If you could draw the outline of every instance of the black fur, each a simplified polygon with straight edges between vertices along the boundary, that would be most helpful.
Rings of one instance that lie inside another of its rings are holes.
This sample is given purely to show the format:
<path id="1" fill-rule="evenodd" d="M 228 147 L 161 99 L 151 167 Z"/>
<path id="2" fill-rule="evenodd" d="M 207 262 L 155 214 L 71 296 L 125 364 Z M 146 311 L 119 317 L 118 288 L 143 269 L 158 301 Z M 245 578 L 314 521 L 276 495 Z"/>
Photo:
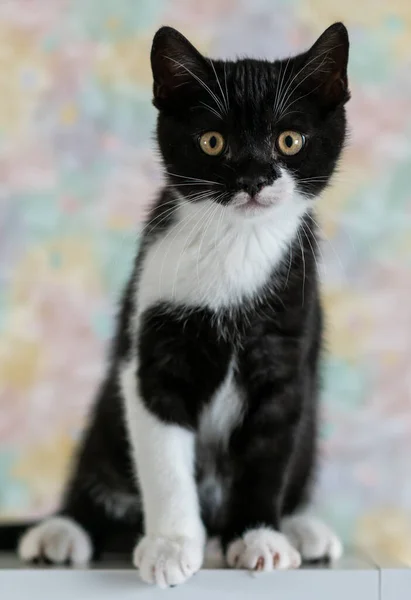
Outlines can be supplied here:
<path id="1" fill-rule="evenodd" d="M 110 547 L 130 551 L 142 531 L 141 505 L 131 463 L 118 380 L 118 365 L 130 353 L 132 297 L 146 250 L 154 239 L 165 234 L 173 224 L 171 185 L 180 185 L 180 176 L 223 181 L 225 196 L 216 200 L 227 204 L 235 191 L 258 181 L 273 182 L 281 165 L 292 171 L 306 197 L 317 195 L 327 185 L 343 147 L 346 129 L 344 103 L 348 100 L 347 77 L 348 37 L 343 24 L 333 25 L 308 52 L 284 61 L 271 62 L 246 59 L 235 62 L 212 61 L 220 81 L 227 85 L 230 106 L 223 120 L 203 105 L 210 104 L 210 94 L 197 82 L 200 77 L 217 96 L 220 91 L 210 61 L 201 56 L 179 32 L 163 27 L 155 36 L 152 53 L 154 80 L 154 104 L 159 110 L 157 137 L 164 164 L 169 173 L 167 183 L 150 214 L 132 276 L 124 295 L 106 377 L 93 410 L 60 511 L 74 519 L 90 533 L 98 553 Z M 308 213 L 282 261 L 257 297 L 234 311 L 213 312 L 209 309 L 157 304 L 145 312 L 139 340 L 141 389 L 146 406 L 161 420 L 196 430 L 200 413 L 223 379 L 234 351 L 237 357 L 236 380 L 245 392 L 245 415 L 239 426 L 232 432 L 227 452 L 198 445 L 197 474 L 203 519 L 208 530 L 228 542 L 252 526 L 269 525 L 278 529 L 282 515 L 292 513 L 308 499 L 316 461 L 318 370 L 321 348 L 322 320 L 315 260 L 317 243 L 312 214 Z M 305 133 L 306 145 L 299 154 L 287 158 L 273 153 L 273 141 L 280 132 L 290 129 Z M 209 157 L 198 148 L 198 136 L 209 130 L 219 130 L 229 142 L 229 148 L 221 158 Z M 206 462 L 211 460 L 224 490 L 222 501 L 216 505 L 203 481 Z M 280 84 L 290 94 L 282 112 L 273 113 Z M 196 185 L 177 188 L 186 196 L 200 190 Z M 126 507 L 122 514 L 115 508 Z"/>

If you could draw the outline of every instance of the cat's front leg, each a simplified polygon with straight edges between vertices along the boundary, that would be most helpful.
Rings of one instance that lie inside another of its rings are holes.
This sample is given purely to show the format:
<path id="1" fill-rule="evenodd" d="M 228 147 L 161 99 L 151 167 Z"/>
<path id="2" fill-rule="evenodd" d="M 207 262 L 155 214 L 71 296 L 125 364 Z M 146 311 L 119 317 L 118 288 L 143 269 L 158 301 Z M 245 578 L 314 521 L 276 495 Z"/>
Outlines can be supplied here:
<path id="1" fill-rule="evenodd" d="M 280 525 L 284 496 L 302 417 L 302 392 L 298 377 L 293 368 L 283 369 L 284 379 L 279 379 L 279 370 L 262 368 L 258 371 L 253 369 L 250 379 L 244 382 L 248 398 L 248 407 L 242 426 L 233 438 L 233 454 L 236 458 L 236 471 L 231 492 L 227 526 L 223 539 L 228 566 L 256 571 L 296 568 L 302 563 L 299 553 L 280 530 Z"/>
<path id="2" fill-rule="evenodd" d="M 301 561 L 301 556 L 288 539 L 280 530 L 280 518 L 283 492 L 289 455 L 293 441 L 291 428 L 284 427 L 281 435 L 265 416 L 264 434 L 261 430 L 264 418 L 257 428 L 253 416 L 244 427 L 247 431 L 248 442 L 243 441 L 244 445 L 238 455 L 240 466 L 232 489 L 228 523 L 223 539 L 226 550 L 226 559 L 229 567 L 256 571 L 270 571 L 281 569 L 299 568 Z"/>
<path id="3" fill-rule="evenodd" d="M 164 422 L 147 408 L 140 395 L 137 377 L 138 367 L 136 357 L 122 365 L 120 376 L 121 385 L 124 401 L 127 425 L 136 471 L 142 495 L 144 517 L 145 535 L 138 543 L 134 552 L 133 561 L 144 581 L 166 587 L 182 583 L 200 569 L 203 560 L 205 537 L 204 529 L 200 516 L 199 505 L 194 475 L 194 457 L 195 453 L 194 434 L 186 428 L 176 424 Z"/>

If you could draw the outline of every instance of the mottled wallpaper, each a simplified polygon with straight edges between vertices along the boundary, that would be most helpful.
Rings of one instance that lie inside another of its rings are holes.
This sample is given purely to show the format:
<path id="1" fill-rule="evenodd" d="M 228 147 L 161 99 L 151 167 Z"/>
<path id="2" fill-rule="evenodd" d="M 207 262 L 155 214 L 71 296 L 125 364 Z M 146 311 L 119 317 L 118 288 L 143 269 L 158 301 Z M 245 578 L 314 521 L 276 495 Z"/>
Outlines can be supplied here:
<path id="1" fill-rule="evenodd" d="M 323 238 L 319 268 L 324 284 L 324 303 L 327 314 L 327 354 L 324 366 L 322 443 L 316 506 L 350 542 L 387 547 L 411 561 L 411 109 L 411 3 L 407 0 L 380 2 L 373 0 L 218 0 L 0 0 L 0 518 L 6 520 L 46 514 L 55 507 L 70 459 L 102 372 L 118 297 L 130 269 L 142 217 L 163 179 L 151 139 L 156 113 L 151 104 L 150 43 L 156 28 L 163 24 L 175 25 L 203 51 L 212 56 L 232 57 L 245 54 L 268 58 L 283 57 L 306 48 L 334 20 L 344 20 L 351 36 L 350 82 L 353 95 L 348 107 L 351 134 L 340 172 L 318 205 Z"/>

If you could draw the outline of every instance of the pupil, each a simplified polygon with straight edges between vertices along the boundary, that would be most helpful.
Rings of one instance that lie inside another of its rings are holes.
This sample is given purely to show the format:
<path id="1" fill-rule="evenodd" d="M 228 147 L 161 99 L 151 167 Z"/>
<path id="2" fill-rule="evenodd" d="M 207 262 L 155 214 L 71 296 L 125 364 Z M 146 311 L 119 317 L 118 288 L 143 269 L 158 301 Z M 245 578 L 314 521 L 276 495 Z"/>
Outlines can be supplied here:
<path id="1" fill-rule="evenodd" d="M 285 139 L 285 143 L 288 148 L 291 148 L 293 145 L 293 139 L 289 134 Z"/>
<path id="2" fill-rule="evenodd" d="M 212 149 L 214 149 L 217 145 L 217 140 L 216 136 L 212 136 L 209 141 L 209 144 Z"/>

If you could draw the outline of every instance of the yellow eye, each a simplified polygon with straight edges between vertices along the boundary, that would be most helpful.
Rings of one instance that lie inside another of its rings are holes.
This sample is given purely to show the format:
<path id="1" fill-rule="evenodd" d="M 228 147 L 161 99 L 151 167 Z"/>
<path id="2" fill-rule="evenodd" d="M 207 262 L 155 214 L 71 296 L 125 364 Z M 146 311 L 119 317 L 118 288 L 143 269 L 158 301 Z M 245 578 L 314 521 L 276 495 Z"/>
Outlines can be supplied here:
<path id="1" fill-rule="evenodd" d="M 220 133 L 213 131 L 202 134 L 199 141 L 202 151 L 211 156 L 215 156 L 220 155 L 224 148 L 224 138 Z"/>
<path id="2" fill-rule="evenodd" d="M 292 156 L 297 154 L 301 150 L 304 145 L 305 141 L 305 137 L 301 133 L 294 131 L 288 130 L 290 131 L 285 131 L 280 134 L 277 139 L 277 146 L 279 151 L 283 154 L 288 156 Z"/>

